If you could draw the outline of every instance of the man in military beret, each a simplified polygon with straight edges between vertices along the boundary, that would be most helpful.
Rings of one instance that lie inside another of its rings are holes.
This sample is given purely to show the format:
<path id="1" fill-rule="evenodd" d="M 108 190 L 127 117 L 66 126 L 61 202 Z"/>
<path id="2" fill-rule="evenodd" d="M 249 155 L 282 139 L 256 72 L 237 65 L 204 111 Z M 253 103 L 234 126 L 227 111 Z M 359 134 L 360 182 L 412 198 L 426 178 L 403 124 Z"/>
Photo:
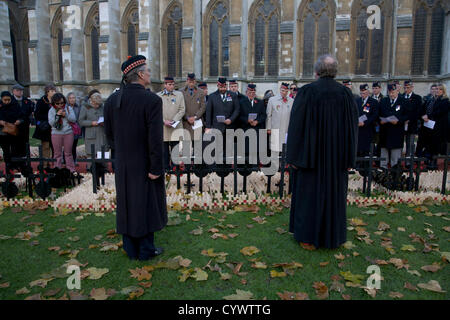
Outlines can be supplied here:
<path id="1" fill-rule="evenodd" d="M 235 94 L 237 95 L 239 101 L 242 97 L 246 97 L 240 92 L 239 91 L 239 86 L 238 82 L 234 79 L 231 79 L 229 82 L 229 90 Z"/>
<path id="2" fill-rule="evenodd" d="M 375 142 L 374 154 L 379 158 L 381 154 L 381 150 L 379 146 L 379 134 L 380 128 L 379 119 L 378 116 L 374 122 L 374 127 L 373 125 L 374 131 L 374 144 Z M 381 101 L 384 97 L 385 96 L 381 93 L 382 89 L 381 83 L 377 81 L 372 83 L 372 95 L 371 97 L 376 100 L 379 104 Z"/>
<path id="3" fill-rule="evenodd" d="M 198 87 L 201 91 L 202 90 L 204 97 L 205 105 L 205 107 L 208 100 L 209 95 L 208 94 L 208 88 L 207 83 L 203 82 L 202 82 L 200 83 L 199 83 Z"/>
<path id="4" fill-rule="evenodd" d="M 289 96 L 293 99 L 295 99 L 296 96 L 298 91 L 298 87 L 297 87 L 296 83 L 292 83 L 290 86 L 290 92 Z"/>
<path id="5" fill-rule="evenodd" d="M 183 127 L 182 121 L 185 114 L 185 106 L 184 95 L 180 91 L 174 90 L 175 84 L 173 77 L 165 77 L 164 82 L 164 89 L 157 94 L 163 100 L 163 110 L 164 132 L 164 169 L 168 169 L 170 166 L 171 152 L 173 148 L 179 140 L 179 136 L 176 134 L 175 130 L 184 128 Z"/>
<path id="6" fill-rule="evenodd" d="M 238 118 L 239 114 L 239 102 L 236 94 L 227 90 L 227 79 L 223 77 L 220 77 L 217 84 L 218 90 L 211 94 L 209 97 L 206 109 L 206 129 L 214 128 L 220 130 L 223 134 L 226 129 L 235 129 L 235 122 Z"/>
<path id="7" fill-rule="evenodd" d="M 267 131 L 270 136 L 270 150 L 274 152 L 281 152 L 283 144 L 285 144 L 287 135 L 291 111 L 294 100 L 288 96 L 289 92 L 289 84 L 283 82 L 280 86 L 280 93 L 277 95 L 269 99 L 266 111 L 267 116 L 266 121 L 266 125 Z"/>
<path id="8" fill-rule="evenodd" d="M 109 145 L 115 150 L 115 178 L 117 201 L 117 211 L 116 215 L 117 225 L 116 232 L 123 235 L 123 248 L 130 259 L 146 260 L 159 255 L 163 252 L 163 248 L 157 248 L 154 243 L 154 233 L 164 228 L 168 221 L 164 180 L 163 159 L 163 120 L 162 99 L 157 95 L 146 88 L 150 83 L 150 71 L 146 64 L 146 57 L 138 55 L 126 60 L 122 65 L 123 77 L 120 90 L 113 93 L 105 103 L 105 132 L 107 136 Z"/>
<path id="9" fill-rule="evenodd" d="M 380 162 L 382 168 L 388 169 L 388 163 L 393 167 L 398 164 L 398 161 L 401 157 L 401 153 L 404 143 L 404 127 L 405 123 L 409 118 L 409 102 L 400 96 L 396 84 L 388 84 L 388 90 L 389 96 L 382 99 L 380 103 L 380 110 L 379 114 L 380 122 L 380 137 L 381 157 L 386 159 Z"/>
<path id="10" fill-rule="evenodd" d="M 352 88 L 352 81 L 349 79 L 344 79 L 342 82 L 343 85 L 349 89 L 352 93 L 355 99 L 355 100 L 359 98 L 359 96 L 358 95 L 353 93 Z"/>
<path id="11" fill-rule="evenodd" d="M 423 102 L 422 97 L 418 95 L 413 92 L 414 88 L 413 82 L 410 80 L 404 80 L 404 89 L 403 98 L 409 101 L 409 105 L 411 109 L 409 111 L 409 120 L 405 126 L 406 136 L 406 155 L 409 155 L 411 151 L 410 146 L 411 140 L 412 138 L 413 144 L 418 131 L 418 124 L 420 117 L 420 113 Z"/>
<path id="12" fill-rule="evenodd" d="M 201 139 L 202 127 L 197 128 L 194 136 L 194 131 L 192 128 L 194 125 L 195 121 L 202 119 L 206 109 L 206 105 L 203 91 L 196 87 L 196 79 L 194 73 L 189 73 L 187 77 L 186 86 L 182 92 L 184 97 L 185 105 L 185 114 L 183 118 L 183 125 L 184 129 L 188 130 L 190 134 L 188 138 L 192 140 L 196 140 Z"/>
<path id="13" fill-rule="evenodd" d="M 370 145 L 373 141 L 374 135 L 374 126 L 379 114 L 378 105 L 378 101 L 370 97 L 369 86 L 368 84 L 361 84 L 360 87 L 360 97 L 356 101 L 358 109 L 359 124 L 358 137 L 358 147 L 357 152 L 358 156 L 363 157 L 369 155 L 370 149 Z"/>
<path id="14" fill-rule="evenodd" d="M 372 87 L 372 95 L 371 97 L 375 99 L 376 99 L 379 103 L 384 96 L 381 92 L 382 88 L 381 87 L 381 83 L 379 82 L 373 82 Z"/>

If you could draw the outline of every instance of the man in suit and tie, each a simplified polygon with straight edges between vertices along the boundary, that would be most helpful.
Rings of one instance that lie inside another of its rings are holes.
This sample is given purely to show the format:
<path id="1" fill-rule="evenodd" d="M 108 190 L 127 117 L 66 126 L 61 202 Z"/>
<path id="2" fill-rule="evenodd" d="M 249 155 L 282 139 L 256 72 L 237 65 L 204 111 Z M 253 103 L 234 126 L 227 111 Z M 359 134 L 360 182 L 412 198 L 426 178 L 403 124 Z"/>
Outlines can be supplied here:
<path id="1" fill-rule="evenodd" d="M 370 97 L 369 86 L 368 84 L 360 85 L 360 97 L 356 100 L 356 104 L 358 108 L 358 115 L 359 119 L 358 128 L 358 138 L 357 155 L 360 157 L 364 157 L 369 155 L 370 151 L 370 146 L 374 139 L 375 130 L 374 127 L 379 115 L 379 108 L 377 100 Z M 372 165 L 366 162 L 362 162 L 358 164 L 358 168 L 366 168 L 360 172 L 363 176 L 369 172 L 365 171 Z"/>
<path id="2" fill-rule="evenodd" d="M 399 95 L 398 89 L 395 84 L 388 84 L 388 92 L 389 96 L 382 99 L 380 105 L 380 111 L 379 115 L 380 119 L 380 137 L 381 157 L 387 159 L 382 161 L 381 162 L 381 167 L 387 169 L 388 167 L 388 160 L 390 160 L 391 168 L 398 164 L 398 161 L 401 157 L 401 153 L 404 143 L 404 123 L 408 120 L 410 107 L 409 102 Z"/>
<path id="3" fill-rule="evenodd" d="M 246 95 L 241 95 L 239 101 L 240 107 L 239 122 L 239 126 L 245 131 L 251 130 L 255 131 L 256 137 L 256 150 L 259 150 L 259 129 L 264 129 L 267 115 L 265 105 L 263 100 L 256 98 L 256 84 L 248 84 L 246 92 Z M 246 155 L 250 154 L 249 153 L 249 142 L 246 141 Z"/>
<path id="4" fill-rule="evenodd" d="M 382 91 L 381 84 L 380 82 L 373 82 L 372 87 L 372 96 L 370 96 L 378 101 L 376 102 L 380 102 L 383 97 L 384 99 L 384 95 L 380 92 Z"/>
<path id="5" fill-rule="evenodd" d="M 374 154 L 378 157 L 380 157 L 381 151 L 379 145 L 379 136 L 380 126 L 378 116 L 374 123 L 373 127 L 374 131 L 374 145 L 375 143 Z M 384 96 L 381 92 L 382 90 L 381 83 L 377 81 L 372 83 L 372 95 L 371 97 L 376 100 L 379 104 L 384 97 Z"/>
<path id="6" fill-rule="evenodd" d="M 225 154 L 226 146 L 226 129 L 235 129 L 239 114 L 240 107 L 237 95 L 227 90 L 227 79 L 224 77 L 219 77 L 217 85 L 218 90 L 209 95 L 208 102 L 206 108 L 206 123 L 205 134 L 210 133 L 211 129 L 218 129 L 222 134 L 222 139 L 223 154 Z"/>
<path id="7" fill-rule="evenodd" d="M 230 81 L 229 79 L 229 90 L 237 95 L 239 100 L 244 95 L 239 92 L 239 85 L 235 79 L 231 79 Z"/>
<path id="8" fill-rule="evenodd" d="M 378 107 L 378 103 L 375 99 L 370 97 L 369 86 L 368 84 L 360 85 L 360 97 L 356 101 L 358 108 L 359 125 L 358 136 L 358 147 L 357 152 L 358 156 L 367 156 L 370 151 L 370 144 L 372 143 L 374 135 L 374 124 L 378 117 L 379 112 Z"/>
<path id="9" fill-rule="evenodd" d="M 237 96 L 230 91 L 227 90 L 227 79 L 223 77 L 220 77 L 217 84 L 218 90 L 209 95 L 208 102 L 206 108 L 206 130 L 214 128 L 219 130 L 224 134 L 226 129 L 235 129 L 235 122 L 238 118 L 239 114 L 239 102 Z"/>
<path id="10" fill-rule="evenodd" d="M 418 131 L 418 124 L 420 116 L 420 110 L 422 106 L 422 97 L 418 95 L 413 92 L 414 86 L 411 80 L 404 80 L 404 91 L 403 98 L 409 101 L 410 110 L 409 113 L 409 120 L 407 126 L 405 126 L 406 136 L 406 155 L 410 154 L 410 142 L 411 138 L 414 141 Z M 414 150 L 411 151 L 414 153 Z"/>

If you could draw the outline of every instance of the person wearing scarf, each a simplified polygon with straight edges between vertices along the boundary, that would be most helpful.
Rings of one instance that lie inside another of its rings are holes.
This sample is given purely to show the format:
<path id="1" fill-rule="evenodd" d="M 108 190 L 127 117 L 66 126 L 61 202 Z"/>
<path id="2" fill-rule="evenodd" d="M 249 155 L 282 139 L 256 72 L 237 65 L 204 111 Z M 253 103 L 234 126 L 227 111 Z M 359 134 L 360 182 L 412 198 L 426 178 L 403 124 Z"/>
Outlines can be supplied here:
<path id="1" fill-rule="evenodd" d="M 1 93 L 0 114 L 0 146 L 3 151 L 3 157 L 6 166 L 6 170 L 9 171 L 19 167 L 18 163 L 12 163 L 11 158 L 18 156 L 19 151 L 18 148 L 19 145 L 17 136 L 12 135 L 3 132 L 3 128 L 7 122 L 8 123 L 18 126 L 24 122 L 24 116 L 16 99 L 12 96 L 10 92 L 6 91 Z"/>
<path id="2" fill-rule="evenodd" d="M 54 151 L 54 157 L 56 160 L 56 168 L 62 168 L 63 159 L 62 150 L 64 147 L 64 157 L 66 162 L 66 166 L 73 174 L 75 171 L 75 167 L 72 152 L 72 148 L 74 137 L 72 128 L 69 122 L 76 122 L 76 115 L 73 109 L 67 103 L 66 99 L 62 93 L 56 93 L 52 98 L 51 103 L 51 107 L 48 113 L 48 121 L 52 128 L 51 131 L 51 139 Z"/>

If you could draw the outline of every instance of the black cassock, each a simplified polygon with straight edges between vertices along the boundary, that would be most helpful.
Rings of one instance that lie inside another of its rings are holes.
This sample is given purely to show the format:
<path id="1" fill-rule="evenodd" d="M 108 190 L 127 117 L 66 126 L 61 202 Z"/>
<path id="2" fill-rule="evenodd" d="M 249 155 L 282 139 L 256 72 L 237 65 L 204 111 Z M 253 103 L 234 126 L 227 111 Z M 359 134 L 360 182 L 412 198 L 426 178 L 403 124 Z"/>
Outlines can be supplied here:
<path id="1" fill-rule="evenodd" d="M 118 92 L 112 94 L 105 103 L 105 130 L 109 143 L 113 146 L 115 157 L 115 176 L 117 200 L 117 233 L 136 238 L 144 237 L 151 233 L 162 229 L 167 223 L 166 195 L 165 191 L 163 165 L 163 130 L 162 101 L 157 95 L 138 84 L 127 84 L 123 90 L 121 108 L 116 108 L 115 103 L 118 96 Z M 153 181 L 148 177 L 148 173 L 161 176 Z"/>
<path id="2" fill-rule="evenodd" d="M 321 78 L 316 81 L 300 88 L 293 105 L 288 132 L 287 151 L 287 162 L 298 168 L 293 175 L 293 192 L 291 205 L 290 224 L 289 230 L 297 241 L 312 244 L 316 247 L 336 248 L 346 241 L 346 203 L 348 183 L 348 168 L 355 166 L 358 131 L 358 113 L 354 98 L 351 91 L 331 78 Z"/>

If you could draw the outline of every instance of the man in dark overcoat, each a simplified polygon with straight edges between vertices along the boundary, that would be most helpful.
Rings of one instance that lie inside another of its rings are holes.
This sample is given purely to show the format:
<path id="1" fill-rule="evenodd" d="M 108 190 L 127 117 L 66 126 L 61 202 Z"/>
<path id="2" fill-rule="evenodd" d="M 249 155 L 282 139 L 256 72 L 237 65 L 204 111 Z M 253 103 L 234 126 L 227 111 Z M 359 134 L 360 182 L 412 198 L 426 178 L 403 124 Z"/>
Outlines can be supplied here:
<path id="1" fill-rule="evenodd" d="M 356 103 L 358 107 L 359 126 L 358 135 L 358 147 L 357 151 L 359 156 L 368 156 L 370 149 L 370 145 L 373 141 L 374 135 L 374 128 L 375 122 L 378 118 L 378 103 L 375 99 L 370 97 L 369 87 L 368 84 L 360 85 L 360 97 L 356 99 Z"/>
<path id="2" fill-rule="evenodd" d="M 414 86 L 411 80 L 404 80 L 404 89 L 403 98 L 409 101 L 410 110 L 409 111 L 409 117 L 407 125 L 405 125 L 406 137 L 406 155 L 409 155 L 411 153 L 410 148 L 411 139 L 414 145 L 415 138 L 418 133 L 418 123 L 420 118 L 420 114 L 423 102 L 422 97 L 414 92 Z M 414 150 L 411 151 L 414 153 Z"/>
<path id="3" fill-rule="evenodd" d="M 380 167 L 387 169 L 388 167 L 388 159 L 391 167 L 394 167 L 398 162 L 402 155 L 402 149 L 404 145 L 404 138 L 405 134 L 404 127 L 405 123 L 409 118 L 409 113 L 410 107 L 409 102 L 399 95 L 398 86 L 394 84 L 388 84 L 388 97 L 383 98 L 380 103 L 380 110 L 379 114 L 380 120 L 380 137 L 381 157 L 386 159 L 381 161 L 380 162 Z"/>
<path id="4" fill-rule="evenodd" d="M 163 159 L 163 124 L 162 101 L 157 95 L 146 88 L 150 83 L 150 71 L 147 66 L 145 57 L 139 55 L 130 58 L 122 64 L 123 80 L 121 89 L 112 94 L 105 103 L 105 130 L 108 140 L 115 153 L 115 176 L 117 199 L 117 233 L 123 235 L 123 248 L 131 259 L 147 260 L 161 254 L 164 249 L 154 246 L 154 233 L 164 228 L 167 223 L 166 195 L 164 182 Z"/>

